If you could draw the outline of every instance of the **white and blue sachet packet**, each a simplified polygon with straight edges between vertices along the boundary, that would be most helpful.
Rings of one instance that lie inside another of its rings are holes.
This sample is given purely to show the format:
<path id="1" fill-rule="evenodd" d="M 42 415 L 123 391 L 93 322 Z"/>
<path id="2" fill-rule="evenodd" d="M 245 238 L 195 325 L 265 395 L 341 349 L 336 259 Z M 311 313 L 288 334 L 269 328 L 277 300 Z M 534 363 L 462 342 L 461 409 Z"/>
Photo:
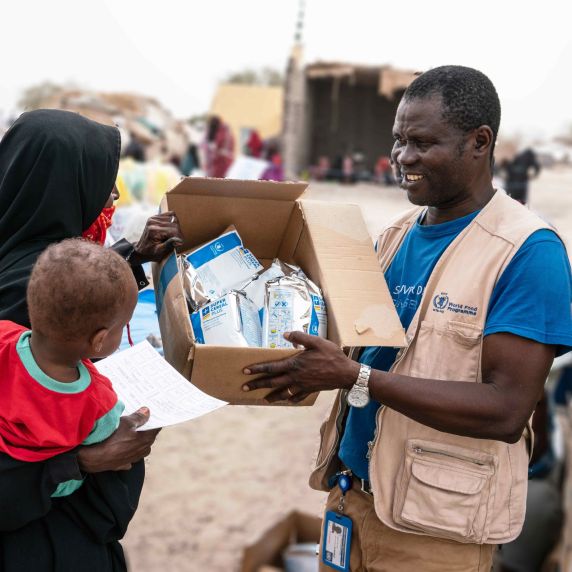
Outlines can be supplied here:
<path id="1" fill-rule="evenodd" d="M 248 347 L 261 347 L 261 326 L 257 309 L 253 302 L 247 298 L 243 292 L 231 291 L 222 297 L 209 303 L 190 315 L 192 329 L 196 343 L 221 346 Z"/>
<path id="2" fill-rule="evenodd" d="M 262 341 L 263 347 L 276 348 L 290 348 L 293 344 L 284 338 L 285 332 L 298 331 L 322 337 L 327 337 L 327 316 L 325 303 L 319 288 L 312 281 L 296 276 L 283 276 L 267 281 L 265 288 L 265 304 L 263 313 L 262 334 Z"/>
<path id="3" fill-rule="evenodd" d="M 284 276 L 296 276 L 307 279 L 303 271 L 298 267 L 281 261 L 275 257 L 271 266 L 263 272 L 255 276 L 241 289 L 247 296 L 251 300 L 252 300 L 258 309 L 261 322 L 262 323 L 265 300 L 266 288 L 266 283 L 270 280 Z"/>
<path id="4" fill-rule="evenodd" d="M 183 268 L 185 289 L 189 304 L 193 310 L 199 308 L 207 302 L 217 300 L 232 290 L 237 290 L 257 274 L 263 271 L 263 267 L 254 255 L 244 246 L 241 238 L 235 228 L 231 227 L 228 231 L 192 251 L 185 256 L 185 263 Z"/>

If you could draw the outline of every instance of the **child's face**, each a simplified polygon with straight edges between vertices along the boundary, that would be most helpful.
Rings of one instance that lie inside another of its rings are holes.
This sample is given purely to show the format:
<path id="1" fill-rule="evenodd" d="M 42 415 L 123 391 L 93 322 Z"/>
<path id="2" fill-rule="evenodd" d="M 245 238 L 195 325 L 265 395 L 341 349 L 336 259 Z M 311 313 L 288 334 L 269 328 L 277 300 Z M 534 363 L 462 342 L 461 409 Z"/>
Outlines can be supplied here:
<path id="1" fill-rule="evenodd" d="M 113 324 L 106 331 L 105 335 L 102 340 L 97 339 L 94 343 L 94 350 L 89 358 L 104 358 L 112 354 L 120 345 L 123 331 L 132 316 L 138 300 L 138 291 L 135 280 L 130 280 L 127 293 L 126 302 L 120 309 Z"/>

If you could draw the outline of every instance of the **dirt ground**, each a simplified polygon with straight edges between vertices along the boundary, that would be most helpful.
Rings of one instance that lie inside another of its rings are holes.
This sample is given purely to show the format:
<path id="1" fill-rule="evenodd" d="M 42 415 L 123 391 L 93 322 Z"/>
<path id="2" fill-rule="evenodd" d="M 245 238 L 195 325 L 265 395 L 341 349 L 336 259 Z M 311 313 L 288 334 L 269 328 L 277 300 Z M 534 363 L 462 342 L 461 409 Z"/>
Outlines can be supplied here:
<path id="1" fill-rule="evenodd" d="M 320 395 L 315 405 L 309 408 L 227 407 L 196 421 L 166 429 L 160 434 L 147 465 L 147 478 L 139 508 L 124 542 L 132 570 L 138 572 L 231 572 L 239 569 L 243 548 L 257 539 L 269 526 L 293 509 L 320 515 L 326 495 L 309 489 L 307 479 L 316 454 L 319 425 L 328 412 L 333 396 L 331 392 Z M 410 205 L 399 189 L 367 185 L 344 186 L 312 183 L 308 195 L 313 199 L 359 203 L 372 237 L 392 217 Z M 572 246 L 572 170 L 558 169 L 544 172 L 531 186 L 531 208 L 558 227 L 568 244 Z"/>

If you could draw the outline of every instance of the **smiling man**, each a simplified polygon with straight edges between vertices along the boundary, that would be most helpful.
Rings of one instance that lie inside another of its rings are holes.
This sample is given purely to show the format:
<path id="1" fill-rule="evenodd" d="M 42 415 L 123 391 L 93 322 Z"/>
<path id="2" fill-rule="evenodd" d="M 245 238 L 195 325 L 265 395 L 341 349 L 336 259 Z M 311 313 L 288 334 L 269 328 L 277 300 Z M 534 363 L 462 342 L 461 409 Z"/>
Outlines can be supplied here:
<path id="1" fill-rule="evenodd" d="M 460 66 L 443 66 L 419 75 L 404 94 L 395 118 L 392 158 L 398 180 L 416 208 L 389 225 L 377 240 L 378 258 L 408 338 L 406 349 L 368 347 L 351 360 L 331 342 L 295 331 L 286 337 L 306 350 L 287 360 L 250 366 L 245 373 L 266 373 L 243 388 L 273 387 L 269 400 L 288 399 L 297 402 L 313 391 L 341 389 L 323 430 L 320 451 L 310 483 L 313 488 L 329 491 L 320 558 L 320 569 L 380 572 L 423 571 L 490 571 L 494 546 L 518 537 L 524 517 L 531 435 L 529 423 L 554 356 L 572 349 L 571 272 L 565 249 L 555 230 L 492 184 L 493 151 L 500 121 L 500 104 L 494 85 L 480 71 Z"/>

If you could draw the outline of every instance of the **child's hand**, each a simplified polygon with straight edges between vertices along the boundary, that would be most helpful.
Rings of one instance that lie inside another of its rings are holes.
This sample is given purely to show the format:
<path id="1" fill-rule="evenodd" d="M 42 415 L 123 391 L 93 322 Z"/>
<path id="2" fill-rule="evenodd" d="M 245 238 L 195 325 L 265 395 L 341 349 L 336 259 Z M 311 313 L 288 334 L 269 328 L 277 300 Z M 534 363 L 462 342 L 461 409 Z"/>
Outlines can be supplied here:
<path id="1" fill-rule="evenodd" d="M 78 454 L 78 463 L 81 470 L 87 473 L 94 473 L 112 470 L 127 470 L 131 468 L 132 464 L 149 455 L 159 429 L 137 432 L 136 429 L 148 421 L 150 413 L 148 408 L 144 407 L 128 416 L 121 418 L 118 429 L 107 439 L 101 443 L 89 446 L 81 447 Z"/>

